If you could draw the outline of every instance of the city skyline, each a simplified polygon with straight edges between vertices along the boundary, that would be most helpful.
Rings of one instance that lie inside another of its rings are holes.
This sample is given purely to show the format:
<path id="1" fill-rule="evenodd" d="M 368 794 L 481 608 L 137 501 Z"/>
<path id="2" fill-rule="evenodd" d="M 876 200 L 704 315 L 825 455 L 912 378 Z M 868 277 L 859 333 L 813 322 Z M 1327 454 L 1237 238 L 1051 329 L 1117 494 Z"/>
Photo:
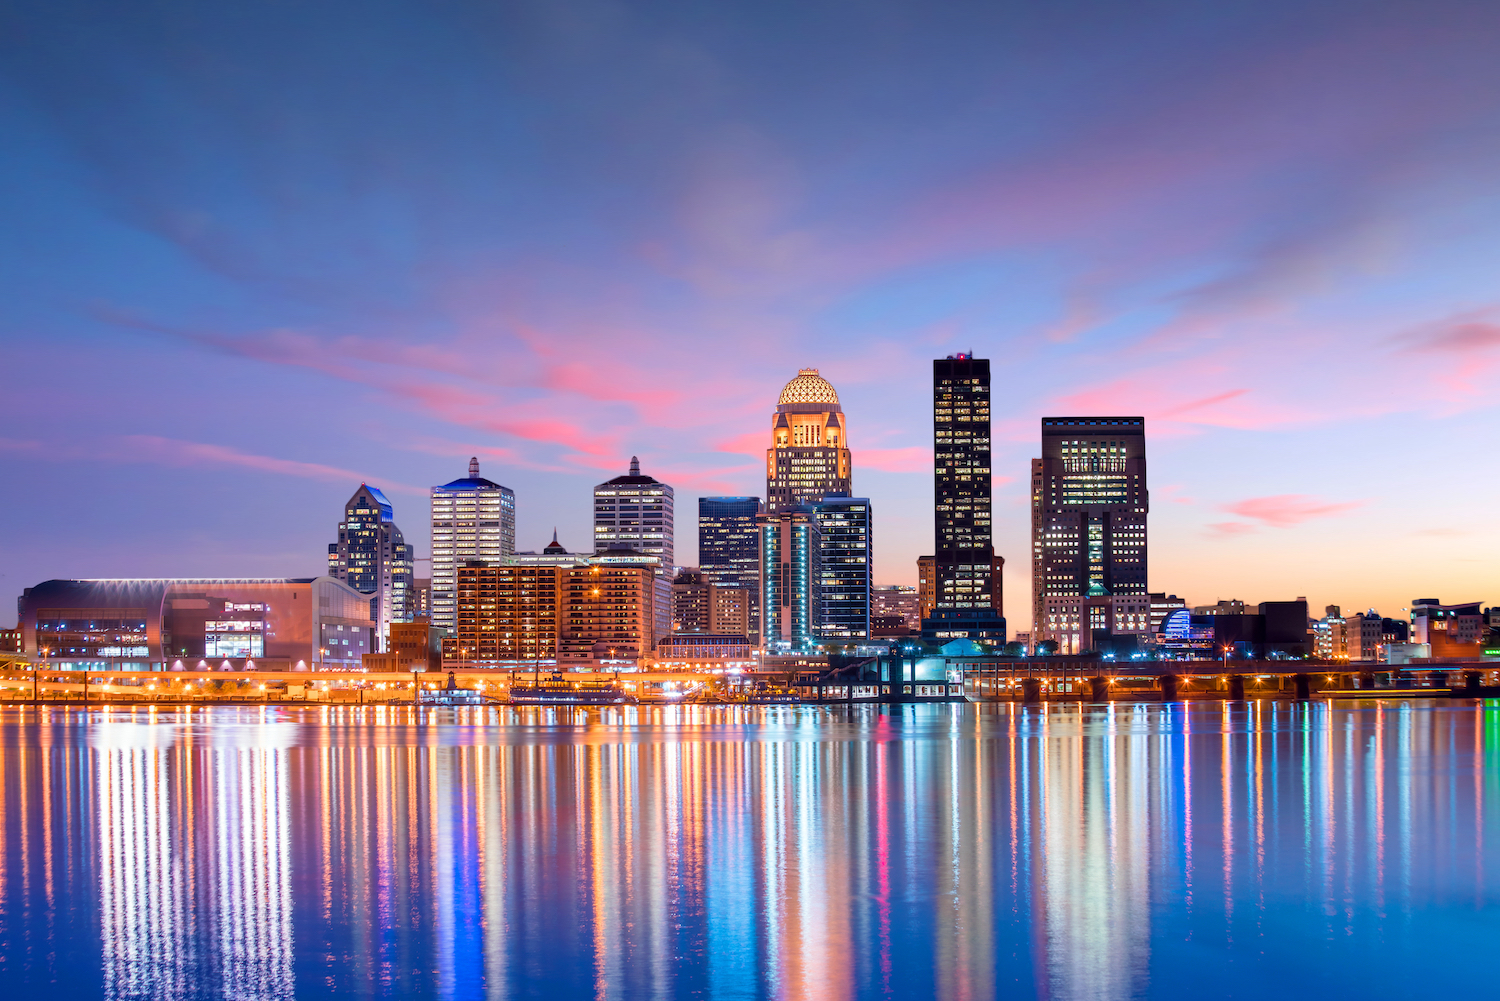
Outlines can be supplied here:
<path id="1" fill-rule="evenodd" d="M 789 25 L 767 12 L 688 19 L 668 7 L 517 26 L 458 11 L 392 10 L 341 33 L 310 11 L 280 19 L 207 10 L 189 26 L 163 11 L 96 12 L 97 33 L 41 8 L 17 12 L 0 71 L 11 95 L 0 116 L 14 140 L 0 210 L 6 224 L 0 340 L 15 377 L 0 452 L 15 489 L 0 504 L 0 579 L 12 594 L 49 577 L 317 574 L 332 512 L 362 480 L 385 491 L 413 537 L 418 499 L 475 455 L 520 497 L 517 549 L 540 550 L 556 526 L 569 550 L 589 551 L 588 487 L 619 473 L 633 453 L 691 509 L 700 495 L 762 495 L 767 393 L 807 366 L 834 382 L 853 427 L 857 491 L 881 510 L 875 582 L 914 583 L 916 558 L 930 550 L 931 460 L 926 387 L 910 373 L 951 352 L 995 359 L 993 546 L 1003 556 L 1012 629 L 1029 619 L 1027 468 L 1042 415 L 1128 412 L 1150 423 L 1154 506 L 1149 587 L 1201 602 L 1293 598 L 1395 614 L 1421 593 L 1491 601 L 1500 545 L 1486 522 L 1500 476 L 1472 453 L 1497 427 L 1500 313 L 1487 263 L 1500 255 L 1495 11 L 1441 2 L 1414 8 L 1263 4 L 1230 11 L 1097 11 L 1072 19 L 945 9 L 897 23 L 843 12 Z M 432 59 L 403 61 L 400 41 L 419 37 Z M 677 562 L 696 561 L 685 522 Z"/>
<path id="2" fill-rule="evenodd" d="M 1008 564 L 1005 572 L 1008 589 L 1018 587 L 1023 590 L 1015 593 L 1026 593 L 1032 598 L 1027 608 L 1018 607 L 1009 617 L 1011 631 L 1035 632 L 1038 628 L 1031 613 L 1038 599 L 1033 587 L 1033 575 L 1024 568 Z M 889 566 L 893 561 L 880 555 L 881 543 L 885 541 L 883 535 L 876 543 L 875 568 L 872 585 L 913 585 L 917 583 L 917 569 L 915 557 L 908 566 Z M 1253 604 L 1262 600 L 1282 600 L 1290 596 L 1290 591 L 1265 594 L 1245 588 L 1236 589 L 1232 584 L 1224 590 L 1216 593 L 1211 598 L 1206 594 L 1193 593 L 1184 595 L 1191 604 L 1210 604 L 1221 599 L 1234 598 Z M 1397 591 L 1401 603 L 1389 601 L 1383 604 L 1377 602 L 1353 603 L 1331 601 L 1325 602 L 1319 598 L 1310 600 L 1309 607 L 1321 607 L 1325 604 L 1341 604 L 1347 607 L 1367 607 L 1378 610 L 1385 615 L 1397 615 L 1406 610 L 1412 598 L 1403 591 L 1422 592 L 1422 587 L 1403 587 L 1398 584 Z M 524 498 L 517 497 L 509 488 L 500 488 L 506 491 L 507 519 L 505 530 L 508 540 L 510 536 L 510 520 L 513 516 L 515 524 L 526 524 Z M 596 499 L 593 494 L 598 485 L 586 487 L 584 526 L 581 533 L 592 537 L 597 522 Z M 679 559 L 676 566 L 697 566 L 697 524 L 685 526 L 681 547 L 694 555 L 694 561 Z M 1029 506 L 1020 516 L 1027 520 L 1018 547 L 1023 552 L 1032 542 Z M 1152 591 L 1192 591 L 1191 587 L 1175 585 L 1170 581 L 1152 581 L 1149 586 Z M 558 529 L 558 525 L 569 525 L 568 518 L 553 517 L 554 527 L 549 530 L 549 539 L 561 531 L 564 547 L 568 546 L 569 532 L 567 528 Z M 1457 595 L 1458 587 L 1445 577 L 1426 589 Z M 420 489 L 422 495 L 431 496 L 464 483 L 461 479 L 448 484 Z M 417 496 L 418 488 L 393 490 L 414 505 L 420 505 L 422 498 Z M 101 574 L 97 575 L 79 574 L 75 575 L 53 574 L 49 579 L 110 579 Z M 423 547 L 419 544 L 408 543 L 409 547 L 417 552 L 416 561 L 420 564 L 428 564 L 428 558 L 422 555 Z M 1260 517 L 1268 520 L 1268 524 L 1276 524 L 1276 516 L 1270 513 L 1258 513 L 1244 516 L 1249 518 Z M 997 485 L 1010 480 L 1004 471 L 996 469 L 993 479 Z M 122 574 L 121 579 L 144 579 L 150 576 L 164 576 L 168 575 Z M 380 488 L 376 485 L 361 482 L 358 490 L 371 489 L 379 494 Z M 997 516 L 996 537 L 1000 537 L 1004 519 Z M 995 557 L 1002 559 L 1006 556 L 1000 545 L 995 545 Z M 1472 600 L 1489 601 L 1489 597 L 1482 593 Z M 633 468 L 638 468 L 639 460 L 632 455 L 631 460 Z M 713 495 L 694 498 L 694 504 L 705 498 L 713 499 Z M 1234 537 L 1238 532 L 1217 532 L 1222 535 Z M 471 458 L 469 475 L 474 476 L 474 464 Z M 1299 585 L 1294 579 L 1289 586 L 1295 590 Z M 1036 451 L 1034 430 L 1032 452 Z M 521 542 L 510 543 L 518 550 Z M 516 536 L 520 538 L 522 530 L 516 529 Z M 1172 514 L 1176 510 L 1169 509 L 1163 513 Z M 430 519 L 430 514 L 423 517 L 424 522 Z M 1292 518 L 1289 523 L 1295 524 L 1298 519 Z M 1152 530 L 1153 536 L 1158 529 L 1154 525 Z M 882 567 L 890 567 L 889 575 Z M 922 548 L 919 539 L 916 549 Z M 1032 460 L 1034 474 L 1036 460 Z M 695 517 L 689 517 L 688 521 L 696 521 Z M 1175 489 L 1178 485 L 1174 484 L 1168 490 Z M 1019 482 L 1028 482 L 1024 476 Z M 540 551 L 543 547 L 539 545 L 535 550 Z M 930 471 L 925 477 L 930 481 Z M 932 524 L 928 514 L 928 525 Z M 557 516 L 562 512 L 552 512 Z"/>

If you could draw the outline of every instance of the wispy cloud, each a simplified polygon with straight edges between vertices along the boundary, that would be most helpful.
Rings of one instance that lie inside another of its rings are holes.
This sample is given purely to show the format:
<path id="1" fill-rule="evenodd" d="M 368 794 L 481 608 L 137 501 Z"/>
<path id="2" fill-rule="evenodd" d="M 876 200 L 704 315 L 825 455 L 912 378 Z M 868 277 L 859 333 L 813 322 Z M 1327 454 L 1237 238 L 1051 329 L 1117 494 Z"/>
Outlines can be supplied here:
<path id="1" fill-rule="evenodd" d="M 420 488 L 338 467 L 247 452 L 225 445 L 145 435 L 127 435 L 99 439 L 96 445 L 85 446 L 74 443 L 47 443 L 39 441 L 0 438 L 0 451 L 22 453 L 51 461 L 70 462 L 81 460 L 121 464 L 142 464 L 176 468 L 247 469 L 283 476 L 353 485 L 367 481 L 387 491 L 425 496 L 426 491 Z"/>
<path id="2" fill-rule="evenodd" d="M 1288 494 L 1251 498 L 1222 506 L 1222 510 L 1249 520 L 1242 522 L 1222 522 L 1209 525 L 1210 534 L 1221 537 L 1246 534 L 1262 527 L 1287 528 L 1312 519 L 1332 516 L 1361 507 L 1364 501 L 1342 502 L 1328 502 L 1304 495 Z"/>

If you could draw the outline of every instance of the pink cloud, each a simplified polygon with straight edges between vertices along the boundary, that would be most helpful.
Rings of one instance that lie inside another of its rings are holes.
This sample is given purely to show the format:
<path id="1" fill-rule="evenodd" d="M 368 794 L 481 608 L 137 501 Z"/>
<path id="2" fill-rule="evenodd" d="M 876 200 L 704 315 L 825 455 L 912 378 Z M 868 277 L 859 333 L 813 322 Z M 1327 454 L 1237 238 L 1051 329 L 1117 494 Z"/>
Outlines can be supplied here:
<path id="1" fill-rule="evenodd" d="M 1310 519 L 1334 515 L 1360 507 L 1363 501 L 1336 503 L 1324 502 L 1308 496 L 1291 494 L 1252 498 L 1226 505 L 1223 509 L 1232 514 L 1258 521 L 1264 526 L 1275 527 L 1289 527 Z"/>
<path id="2" fill-rule="evenodd" d="M 1207 526 L 1209 533 L 1212 537 L 1227 538 L 1255 532 L 1254 526 L 1243 522 L 1217 522 Z"/>
<path id="3" fill-rule="evenodd" d="M 749 455 L 763 459 L 769 444 L 770 436 L 768 432 L 748 432 L 716 442 L 713 447 L 717 451 Z"/>
<path id="4" fill-rule="evenodd" d="M 1184 488 L 1181 484 L 1161 484 L 1151 488 L 1151 492 L 1156 498 L 1179 504 L 1190 505 L 1194 503 L 1194 498 L 1181 493 Z"/>

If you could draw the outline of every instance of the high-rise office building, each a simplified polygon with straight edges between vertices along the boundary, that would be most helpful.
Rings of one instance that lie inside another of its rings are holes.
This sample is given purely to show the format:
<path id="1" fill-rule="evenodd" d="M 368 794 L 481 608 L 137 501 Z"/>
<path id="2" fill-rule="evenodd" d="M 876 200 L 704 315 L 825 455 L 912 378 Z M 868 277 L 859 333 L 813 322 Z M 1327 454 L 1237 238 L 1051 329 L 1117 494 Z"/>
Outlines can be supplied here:
<path id="1" fill-rule="evenodd" d="M 755 642 L 759 636 L 759 587 L 760 575 L 759 536 L 755 519 L 761 511 L 760 498 L 751 496 L 731 497 L 700 497 L 698 507 L 698 546 L 700 570 L 705 580 L 722 588 L 743 588 L 747 592 L 748 636 Z"/>
<path id="2" fill-rule="evenodd" d="M 821 612 L 819 597 L 822 541 L 816 514 L 810 506 L 798 506 L 760 515 L 756 520 L 760 534 L 762 641 L 765 649 L 780 652 L 807 650 L 818 643 Z"/>
<path id="3" fill-rule="evenodd" d="M 615 478 L 594 487 L 594 550 L 596 554 L 612 549 L 629 549 L 659 558 L 664 572 L 670 576 L 674 563 L 674 488 L 640 472 L 639 458 L 631 456 L 629 474 Z"/>
<path id="4" fill-rule="evenodd" d="M 431 623 L 454 634 L 456 629 L 456 603 L 457 567 L 471 560 L 499 564 L 515 552 L 515 496 L 512 490 L 480 476 L 478 457 L 470 459 L 468 476 L 431 489 Z"/>
<path id="5" fill-rule="evenodd" d="M 991 504 L 990 375 L 989 361 L 961 353 L 933 361 L 935 544 L 933 559 L 933 610 L 923 626 L 924 638 L 939 641 L 964 638 L 993 644 L 1005 642 L 1005 620 L 997 610 L 996 561 L 992 544 Z"/>
<path id="6" fill-rule="evenodd" d="M 394 522 L 392 506 L 379 489 L 363 484 L 345 505 L 345 516 L 338 526 L 338 541 L 328 545 L 328 575 L 363 593 L 373 595 L 371 617 L 377 624 L 377 643 L 380 650 L 386 650 L 391 622 L 407 622 L 413 614 L 414 554 Z"/>
<path id="7" fill-rule="evenodd" d="M 818 634 L 824 641 L 836 643 L 870 638 L 873 538 L 872 508 L 868 498 L 827 497 L 813 507 L 820 538 L 818 599 L 820 606 Z"/>
<path id="8" fill-rule="evenodd" d="M 773 417 L 772 444 L 766 454 L 766 512 L 773 513 L 795 506 L 816 503 L 828 495 L 848 495 L 852 493 L 852 463 L 845 420 L 834 386 L 818 375 L 818 369 L 803 369 L 783 388 Z"/>
<path id="9" fill-rule="evenodd" d="M 1133 620 L 1143 597 L 1148 621 L 1139 631 L 1148 634 L 1150 605 L 1147 589 L 1147 517 L 1149 509 L 1146 469 L 1144 422 L 1143 417 L 1048 417 L 1042 419 L 1042 457 L 1032 462 L 1033 630 L 1039 641 L 1057 641 L 1061 653 L 1076 653 L 1095 648 L 1094 642 L 1074 630 L 1100 631 L 1100 623 Z M 1129 598 L 1126 604 L 1101 612 L 1094 622 L 1061 620 L 1055 611 L 1049 624 L 1049 598 Z"/>

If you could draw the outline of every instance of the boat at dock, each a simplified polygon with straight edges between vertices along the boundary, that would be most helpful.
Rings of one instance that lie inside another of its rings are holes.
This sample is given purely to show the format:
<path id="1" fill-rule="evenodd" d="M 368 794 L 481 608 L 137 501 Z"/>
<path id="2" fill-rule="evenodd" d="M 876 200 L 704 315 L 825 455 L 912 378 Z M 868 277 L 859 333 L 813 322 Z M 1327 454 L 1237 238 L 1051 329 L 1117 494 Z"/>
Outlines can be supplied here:
<path id="1" fill-rule="evenodd" d="M 568 682 L 560 675 L 553 675 L 550 679 L 535 681 L 529 684 L 513 685 L 510 690 L 510 702 L 515 705 L 633 705 L 638 703 L 637 696 L 627 692 L 616 682 Z"/>

